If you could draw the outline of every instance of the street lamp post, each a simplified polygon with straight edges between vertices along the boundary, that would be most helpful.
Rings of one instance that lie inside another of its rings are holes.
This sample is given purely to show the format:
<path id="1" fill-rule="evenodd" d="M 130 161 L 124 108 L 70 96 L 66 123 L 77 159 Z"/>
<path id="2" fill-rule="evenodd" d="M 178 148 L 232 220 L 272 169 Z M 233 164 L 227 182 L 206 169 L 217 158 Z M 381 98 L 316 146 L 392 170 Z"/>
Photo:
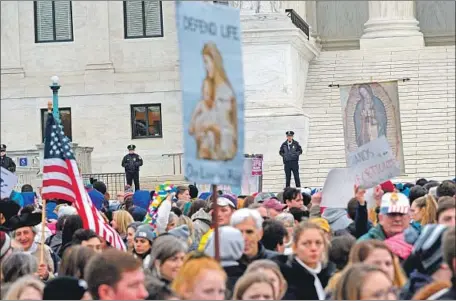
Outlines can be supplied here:
<path id="1" fill-rule="evenodd" d="M 59 84 L 59 80 L 58 76 L 53 75 L 51 78 L 52 83 L 50 87 L 53 93 L 53 115 L 56 120 L 60 121 L 59 111 L 58 96 L 58 92 L 61 86 Z"/>

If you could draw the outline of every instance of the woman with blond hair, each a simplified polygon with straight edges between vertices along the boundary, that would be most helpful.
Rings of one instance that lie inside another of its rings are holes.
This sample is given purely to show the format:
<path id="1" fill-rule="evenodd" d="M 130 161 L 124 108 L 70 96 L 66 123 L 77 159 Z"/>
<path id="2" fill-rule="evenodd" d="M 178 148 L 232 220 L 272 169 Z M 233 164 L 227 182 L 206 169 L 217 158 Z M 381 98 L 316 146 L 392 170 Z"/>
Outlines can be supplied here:
<path id="1" fill-rule="evenodd" d="M 227 275 L 219 263 L 215 259 L 200 252 L 193 252 L 188 254 L 183 264 L 171 285 L 171 288 L 184 300 L 225 300 L 226 286 Z"/>
<path id="2" fill-rule="evenodd" d="M 360 263 L 356 263 L 344 270 L 335 288 L 334 293 L 331 299 L 334 300 L 397 300 L 397 289 L 392 284 L 390 277 L 380 268 L 376 266 Z"/>
<path id="3" fill-rule="evenodd" d="M 42 300 L 44 288 L 44 284 L 37 276 L 27 275 L 19 279 L 10 286 L 7 290 L 3 287 L 2 286 L 2 291 L 5 289 L 6 293 L 2 300 Z"/>
<path id="4" fill-rule="evenodd" d="M 421 227 L 428 224 L 437 224 L 437 210 L 438 206 L 435 200 L 432 195 L 428 194 L 426 196 L 420 197 L 414 200 L 411 205 L 410 212 L 410 216 L 413 221 L 411 225 L 421 233 Z"/>
<path id="5" fill-rule="evenodd" d="M 288 284 L 288 288 L 283 299 L 294 300 L 325 300 L 325 294 L 324 288 L 327 284 L 330 276 L 330 270 L 327 265 L 329 244 L 327 240 L 324 232 L 318 225 L 305 221 L 297 225 L 294 232 L 292 249 L 294 253 L 290 256 L 284 255 L 279 256 L 274 259 L 278 262 L 282 273 Z"/>
<path id="6" fill-rule="evenodd" d="M 128 227 L 132 222 L 133 224 L 134 220 L 132 216 L 128 211 L 124 210 L 118 210 L 113 213 L 113 217 L 111 223 L 113 229 L 117 231 L 126 244 L 127 242 L 127 233 Z"/>
<path id="7" fill-rule="evenodd" d="M 367 240 L 355 244 L 352 248 L 349 255 L 349 260 L 345 268 L 346 269 L 356 263 L 364 263 L 376 266 L 383 270 L 385 274 L 389 277 L 395 287 L 400 288 L 406 285 L 407 279 L 403 271 L 398 258 L 394 255 L 383 241 L 375 240 Z M 340 279 L 340 278 L 343 271 L 333 275 L 325 289 L 330 292 L 335 288 Z"/>
<path id="8" fill-rule="evenodd" d="M 265 275 L 258 271 L 244 274 L 237 282 L 235 286 L 233 296 L 233 300 L 275 300 L 281 298 L 277 298 L 277 293 L 271 280 Z"/>
<path id="9" fill-rule="evenodd" d="M 255 272 L 259 272 L 267 277 L 273 285 L 275 293 L 275 299 L 281 300 L 285 293 L 287 289 L 287 283 L 280 270 L 279 266 L 274 262 L 270 260 L 264 259 L 260 259 L 262 260 L 257 260 L 251 263 L 247 268 L 245 274 Z"/>

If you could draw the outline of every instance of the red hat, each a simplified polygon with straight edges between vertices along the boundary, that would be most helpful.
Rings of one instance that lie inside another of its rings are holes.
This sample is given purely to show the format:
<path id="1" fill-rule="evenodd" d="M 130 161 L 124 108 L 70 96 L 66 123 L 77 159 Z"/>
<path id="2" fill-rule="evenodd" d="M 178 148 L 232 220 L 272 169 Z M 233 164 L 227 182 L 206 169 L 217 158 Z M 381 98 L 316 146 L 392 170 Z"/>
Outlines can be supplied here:
<path id="1" fill-rule="evenodd" d="M 274 198 L 270 198 L 265 200 L 264 200 L 262 205 L 266 208 L 271 209 L 277 210 L 278 211 L 282 211 L 286 206 L 285 204 L 279 203 L 281 202 Z"/>
<path id="2" fill-rule="evenodd" d="M 390 181 L 387 181 L 381 184 L 380 185 L 382 189 L 385 193 L 390 192 L 394 192 L 395 188 L 394 184 Z"/>

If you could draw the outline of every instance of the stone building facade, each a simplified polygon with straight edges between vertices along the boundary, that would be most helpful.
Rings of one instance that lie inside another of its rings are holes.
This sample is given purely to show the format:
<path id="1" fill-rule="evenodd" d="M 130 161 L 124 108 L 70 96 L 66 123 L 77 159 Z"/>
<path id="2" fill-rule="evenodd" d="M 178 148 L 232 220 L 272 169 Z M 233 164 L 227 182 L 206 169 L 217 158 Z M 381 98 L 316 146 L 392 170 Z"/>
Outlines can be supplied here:
<path id="1" fill-rule="evenodd" d="M 283 165 L 277 152 L 286 130 L 294 130 L 305 151 L 300 163 L 302 181 L 308 186 L 321 186 L 330 168 L 345 166 L 344 140 L 341 107 L 337 85 L 365 82 L 398 80 L 402 137 L 405 170 L 401 178 L 413 180 L 420 176 L 442 179 L 455 176 L 455 26 L 453 1 L 217 1 L 240 8 L 243 37 L 243 52 L 246 104 L 245 121 L 246 153 L 264 153 L 264 190 L 276 191 L 284 186 Z M 7 144 L 10 154 L 22 154 L 35 149 L 42 141 L 43 113 L 51 96 L 49 77 L 56 74 L 61 79 L 60 107 L 66 118 L 72 140 L 91 152 L 90 172 L 102 173 L 121 172 L 120 162 L 128 144 L 134 143 L 145 162 L 140 176 L 170 175 L 181 172 L 172 163 L 179 164 L 177 154 L 183 152 L 177 42 L 173 1 L 139 1 L 140 6 L 118 1 L 73 1 L 66 7 L 53 5 L 51 11 L 59 22 L 47 27 L 49 7 L 38 7 L 32 1 L 1 1 L 1 142 Z M 310 38 L 290 20 L 284 9 L 292 9 L 310 25 Z M 143 23 L 133 22 L 138 18 L 145 18 Z"/>

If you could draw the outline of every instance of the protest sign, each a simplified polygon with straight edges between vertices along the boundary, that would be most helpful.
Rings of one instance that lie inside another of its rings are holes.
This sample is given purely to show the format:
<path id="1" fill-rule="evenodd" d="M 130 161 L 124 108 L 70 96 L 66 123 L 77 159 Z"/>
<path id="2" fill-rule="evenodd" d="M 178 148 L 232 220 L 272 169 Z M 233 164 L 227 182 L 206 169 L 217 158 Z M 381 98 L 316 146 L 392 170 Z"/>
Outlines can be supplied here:
<path id="1" fill-rule="evenodd" d="M 355 179 L 353 171 L 347 168 L 337 168 L 329 171 L 324 184 L 322 192 L 322 201 L 320 205 L 321 207 L 334 208 L 346 208 L 348 203 L 350 199 L 354 197 L 354 191 Z"/>
<path id="2" fill-rule="evenodd" d="M 1 168 L 1 175 L 0 179 L 1 193 L 1 199 L 8 198 L 10 197 L 11 193 L 16 185 L 18 181 L 18 177 L 13 173 L 2 167 Z"/>
<path id="3" fill-rule="evenodd" d="M 263 162 L 263 158 L 258 157 L 254 157 L 253 159 L 252 157 L 252 176 L 261 176 L 263 172 L 262 168 Z"/>
<path id="4" fill-rule="evenodd" d="M 348 159 L 348 164 L 354 175 L 356 184 L 360 185 L 360 187 L 367 189 L 375 186 L 400 175 L 400 167 L 399 163 L 396 159 L 392 150 L 385 136 L 381 136 L 381 137 L 361 146 L 355 151 L 349 154 Z"/>
<path id="5" fill-rule="evenodd" d="M 244 154 L 244 86 L 241 45 L 241 34 L 239 10 L 227 6 L 207 4 L 199 2 L 181 1 L 176 1 L 176 14 L 180 59 L 180 84 L 182 92 L 184 141 L 184 176 L 189 181 L 203 184 L 228 185 L 241 186 L 243 176 Z"/>

